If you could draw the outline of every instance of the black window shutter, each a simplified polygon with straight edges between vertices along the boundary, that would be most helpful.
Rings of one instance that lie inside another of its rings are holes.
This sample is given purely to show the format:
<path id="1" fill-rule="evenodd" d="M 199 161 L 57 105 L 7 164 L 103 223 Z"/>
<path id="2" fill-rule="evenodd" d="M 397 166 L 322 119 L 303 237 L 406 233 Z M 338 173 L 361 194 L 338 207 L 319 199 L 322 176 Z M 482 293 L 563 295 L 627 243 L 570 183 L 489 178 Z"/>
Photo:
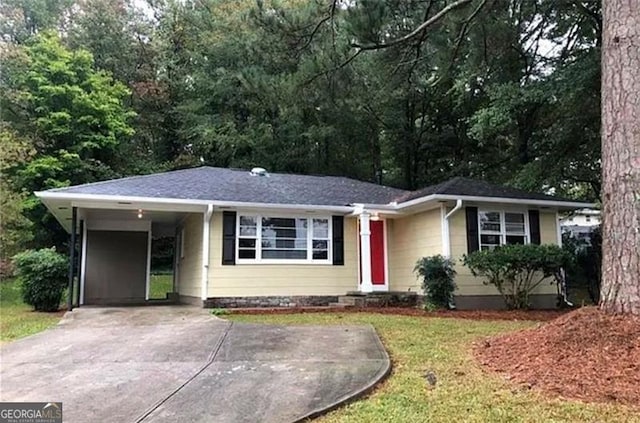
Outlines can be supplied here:
<path id="1" fill-rule="evenodd" d="M 478 229 L 478 207 L 465 207 L 466 215 L 467 248 L 468 253 L 471 253 L 475 251 L 479 250 L 480 243 Z"/>
<path id="2" fill-rule="evenodd" d="M 540 218 L 538 210 L 529 210 L 529 224 L 530 242 L 533 244 L 541 244 L 540 223 Z"/>
<path id="3" fill-rule="evenodd" d="M 228 211 L 223 211 L 223 232 L 222 265 L 235 265 L 235 253 L 236 231 L 236 212 Z"/>
<path id="4" fill-rule="evenodd" d="M 333 261 L 333 265 L 344 265 L 344 216 L 332 216 L 332 237 Z"/>

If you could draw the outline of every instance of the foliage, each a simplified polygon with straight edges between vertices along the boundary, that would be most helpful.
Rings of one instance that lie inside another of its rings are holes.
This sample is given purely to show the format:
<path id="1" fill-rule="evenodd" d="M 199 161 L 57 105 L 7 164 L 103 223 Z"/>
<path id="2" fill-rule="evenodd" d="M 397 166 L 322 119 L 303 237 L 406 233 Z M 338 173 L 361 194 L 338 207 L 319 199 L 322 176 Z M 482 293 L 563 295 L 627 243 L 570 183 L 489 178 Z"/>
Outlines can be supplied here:
<path id="1" fill-rule="evenodd" d="M 528 321 L 506 321 L 415 317 L 370 313 L 301 313 L 295 314 L 250 315 L 234 314 L 224 318 L 234 321 L 261 324 L 292 325 L 365 325 L 374 327 L 393 361 L 393 370 L 384 383 L 379 385 L 372 395 L 339 408 L 320 419 L 321 423 L 381 422 L 395 423 L 418 422 L 451 422 L 461 409 L 465 410 L 464 422 L 524 422 L 557 421 L 574 422 L 581 421 L 618 422 L 637 420 L 637 410 L 620 405 L 587 403 L 573 400 L 558 400 L 542 395 L 535 389 L 515 389 L 511 381 L 506 381 L 504 377 L 484 371 L 478 365 L 472 353 L 473 345 L 489 337 L 535 327 L 539 323 Z M 434 390 L 425 389 L 425 369 L 429 369 L 445 381 Z"/>
<path id="2" fill-rule="evenodd" d="M 95 69 L 92 55 L 84 50 L 72 51 L 65 47 L 58 35 L 51 32 L 42 32 L 18 48 L 8 49 L 3 58 L 4 70 L 1 80 L 5 89 L 0 97 L 2 104 L 2 116 L 14 134 L 30 138 L 29 147 L 33 152 L 27 160 L 10 163 L 2 172 L 10 177 L 12 192 L 27 198 L 21 198 L 21 211 L 35 226 L 34 243 L 39 246 L 62 245 L 63 235 L 59 227 L 34 197 L 29 195 L 34 191 L 74 184 L 90 182 L 116 176 L 122 158 L 120 148 L 134 132 L 128 121 L 134 115 L 124 104 L 125 97 L 129 95 L 128 89 L 105 72 Z"/>
<path id="3" fill-rule="evenodd" d="M 600 228 L 596 228 L 591 233 L 588 240 L 576 238 L 569 233 L 563 233 L 563 244 L 562 248 L 566 251 L 570 258 L 566 270 L 567 285 L 570 290 L 586 290 L 590 299 L 593 304 L 598 304 L 600 299 L 601 274 L 602 252 L 602 237 Z"/>
<path id="4" fill-rule="evenodd" d="M 36 154 L 25 164 L 6 171 L 12 178 L 11 192 L 19 195 L 50 187 L 201 165 L 244 167 L 263 166 L 272 171 L 343 175 L 410 189 L 440 182 L 452 176 L 470 176 L 541 192 L 550 191 L 576 199 L 598 200 L 600 189 L 600 86 L 601 2 L 580 3 L 546 0 L 502 2 L 475 0 L 451 12 L 420 34 L 390 48 L 363 50 L 353 46 L 383 43 L 405 36 L 424 21 L 437 15 L 448 2 L 381 0 L 339 4 L 322 1 L 307 2 L 190 0 L 138 1 L 7 0 L 0 5 L 0 28 L 4 41 L 0 96 L 2 117 L 19 138 L 28 140 Z M 32 223 L 32 246 L 64 245 L 64 235 L 34 198 L 23 200 L 23 215 Z"/>
<path id="5" fill-rule="evenodd" d="M 60 318 L 60 314 L 44 313 L 33 312 L 32 307 L 24 304 L 22 300 L 20 279 L 15 278 L 0 280 L 0 343 L 11 341 L 39 332 L 56 324 Z"/>
<path id="6" fill-rule="evenodd" d="M 162 273 L 152 272 L 151 276 L 150 285 L 150 299 L 166 299 L 167 293 L 173 292 L 173 273 Z"/>
<path id="7" fill-rule="evenodd" d="M 453 261 L 440 255 L 425 257 L 418 260 L 413 271 L 422 279 L 422 288 L 426 298 L 426 302 L 433 305 L 438 308 L 449 308 L 453 302 L 453 293 L 456 288 L 454 278 L 456 273 L 453 267 Z"/>
<path id="8" fill-rule="evenodd" d="M 24 248 L 31 239 L 30 229 L 33 223 L 24 216 L 26 193 L 15 189 L 8 171 L 15 165 L 25 163 L 33 154 L 33 149 L 27 140 L 19 138 L 17 134 L 4 125 L 0 125 L 0 132 L 0 187 L 0 266 L 8 270 L 8 259 Z M 5 272 L 0 271 L 0 277 Z"/>
<path id="9" fill-rule="evenodd" d="M 485 278 L 482 283 L 494 285 L 500 293 L 509 309 L 521 309 L 530 307 L 529 296 L 534 289 L 544 282 L 557 283 L 561 278 L 562 269 L 567 265 L 569 258 L 566 252 L 556 245 L 541 245 L 530 244 L 526 245 L 506 245 L 490 250 L 480 250 L 464 256 L 463 262 L 471 271 L 474 276 Z"/>
<path id="10" fill-rule="evenodd" d="M 210 310 L 210 314 L 213 316 L 221 316 L 230 314 L 229 311 L 229 310 L 222 308 L 214 308 Z"/>
<path id="11" fill-rule="evenodd" d="M 14 261 L 16 268 L 16 273 L 22 284 L 22 296 L 25 303 L 33 306 L 36 311 L 45 311 L 49 312 L 58 310 L 67 282 L 68 262 L 64 255 L 60 254 L 53 247 L 37 250 L 28 250 L 15 256 Z"/>

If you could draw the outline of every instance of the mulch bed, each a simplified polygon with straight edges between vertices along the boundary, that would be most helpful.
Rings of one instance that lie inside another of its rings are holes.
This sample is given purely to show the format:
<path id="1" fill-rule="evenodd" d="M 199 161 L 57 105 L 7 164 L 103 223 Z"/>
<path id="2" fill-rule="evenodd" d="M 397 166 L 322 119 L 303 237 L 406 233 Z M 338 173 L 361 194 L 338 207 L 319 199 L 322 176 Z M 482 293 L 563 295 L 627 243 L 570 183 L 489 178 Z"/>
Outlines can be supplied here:
<path id="1" fill-rule="evenodd" d="M 454 318 L 477 320 L 506 320 L 529 321 L 550 321 L 566 313 L 566 311 L 552 310 L 513 311 L 501 310 L 444 310 L 429 312 L 418 308 L 400 307 L 284 307 L 282 308 L 248 308 L 226 309 L 227 312 L 234 314 L 249 314 L 253 315 L 274 314 L 324 313 L 372 313 L 396 315 L 424 317 L 431 317 Z"/>
<path id="2" fill-rule="evenodd" d="M 476 343 L 474 351 L 479 361 L 489 369 L 502 373 L 509 379 L 531 388 L 536 388 L 561 397 L 594 402 L 612 402 L 640 407 L 640 317 L 608 315 L 595 307 L 584 307 L 537 327 L 491 338 Z"/>

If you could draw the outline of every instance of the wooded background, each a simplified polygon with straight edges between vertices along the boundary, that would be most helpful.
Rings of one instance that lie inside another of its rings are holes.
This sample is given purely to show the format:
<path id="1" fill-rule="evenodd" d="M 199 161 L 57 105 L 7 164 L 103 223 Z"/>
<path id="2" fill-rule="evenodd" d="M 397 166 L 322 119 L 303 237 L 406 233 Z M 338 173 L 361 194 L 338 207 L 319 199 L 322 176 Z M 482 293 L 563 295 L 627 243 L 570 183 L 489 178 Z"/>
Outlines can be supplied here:
<path id="1" fill-rule="evenodd" d="M 342 175 L 409 189 L 437 183 L 453 176 L 467 176 L 583 200 L 600 200 L 600 58 L 602 23 L 600 2 L 571 0 L 469 0 L 436 19 L 452 1 L 436 0 L 301 1 L 127 0 L 0 0 L 1 65 L 0 84 L 1 258 L 5 258 L 26 247 L 65 246 L 66 236 L 31 192 L 59 186 L 202 165 L 248 168 L 259 165 L 275 172 Z M 419 25 L 432 19 L 429 30 L 410 36 Z"/>

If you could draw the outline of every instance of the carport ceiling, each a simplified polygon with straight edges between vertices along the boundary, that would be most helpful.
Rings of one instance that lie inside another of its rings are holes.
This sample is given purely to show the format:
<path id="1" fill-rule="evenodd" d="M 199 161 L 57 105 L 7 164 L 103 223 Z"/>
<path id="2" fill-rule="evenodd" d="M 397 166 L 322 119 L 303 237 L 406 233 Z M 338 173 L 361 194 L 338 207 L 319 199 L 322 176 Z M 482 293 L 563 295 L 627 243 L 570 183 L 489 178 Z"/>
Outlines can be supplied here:
<path id="1" fill-rule="evenodd" d="M 130 210 L 89 209 L 84 209 L 84 215 L 86 219 L 105 220 L 138 220 L 138 209 Z M 142 220 L 150 220 L 155 223 L 168 223 L 175 224 L 188 213 L 182 212 L 156 211 L 149 211 L 142 209 Z"/>

